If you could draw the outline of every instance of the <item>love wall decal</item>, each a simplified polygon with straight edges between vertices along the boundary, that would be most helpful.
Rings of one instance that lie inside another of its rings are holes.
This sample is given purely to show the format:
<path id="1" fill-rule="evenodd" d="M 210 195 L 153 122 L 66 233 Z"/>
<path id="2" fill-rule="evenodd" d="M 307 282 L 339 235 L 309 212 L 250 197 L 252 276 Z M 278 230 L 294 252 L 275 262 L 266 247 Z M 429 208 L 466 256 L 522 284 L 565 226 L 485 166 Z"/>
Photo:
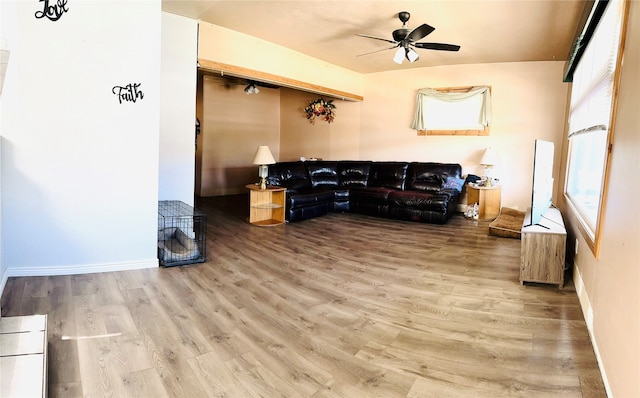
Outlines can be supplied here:
<path id="1" fill-rule="evenodd" d="M 52 21 L 56 21 L 60 19 L 63 14 L 69 11 L 67 0 L 59 0 L 54 4 L 50 4 L 49 0 L 39 0 L 39 2 L 44 3 L 43 10 L 35 12 L 35 17 L 38 19 L 47 18 Z"/>
<path id="2" fill-rule="evenodd" d="M 125 86 L 114 86 L 112 89 L 112 93 L 117 96 L 120 104 L 124 102 L 133 102 L 135 103 L 138 99 L 142 101 L 144 94 L 140 89 L 141 83 L 131 83 Z"/>

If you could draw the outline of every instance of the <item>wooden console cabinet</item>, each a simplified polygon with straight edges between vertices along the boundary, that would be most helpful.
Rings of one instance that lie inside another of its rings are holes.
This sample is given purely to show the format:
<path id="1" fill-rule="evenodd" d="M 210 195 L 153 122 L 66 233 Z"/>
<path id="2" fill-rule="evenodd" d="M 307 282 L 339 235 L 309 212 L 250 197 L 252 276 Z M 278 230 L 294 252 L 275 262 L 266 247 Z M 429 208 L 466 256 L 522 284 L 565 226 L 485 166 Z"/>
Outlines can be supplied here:
<path id="1" fill-rule="evenodd" d="M 283 224 L 285 221 L 285 210 L 286 188 L 275 186 L 267 186 L 267 189 L 261 190 L 259 185 L 249 184 L 245 186 L 248 188 L 250 193 L 249 208 L 249 223 L 260 226 L 271 226 Z"/>
<path id="2" fill-rule="evenodd" d="M 561 290 L 564 286 L 564 274 L 566 243 L 566 231 L 560 210 L 553 208 L 549 208 L 538 225 L 530 225 L 530 209 L 527 211 L 521 232 L 521 257 L 520 280 L 521 284 L 529 282 L 557 284 Z"/>

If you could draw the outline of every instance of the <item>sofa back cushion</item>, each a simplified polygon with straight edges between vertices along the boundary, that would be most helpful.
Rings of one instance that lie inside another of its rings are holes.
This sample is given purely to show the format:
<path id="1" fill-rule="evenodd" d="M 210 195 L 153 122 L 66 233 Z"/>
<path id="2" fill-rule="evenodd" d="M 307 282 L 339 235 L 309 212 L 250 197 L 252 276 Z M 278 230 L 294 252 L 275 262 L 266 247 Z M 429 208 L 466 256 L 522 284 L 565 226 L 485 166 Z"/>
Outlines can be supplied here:
<path id="1" fill-rule="evenodd" d="M 371 161 L 338 161 L 338 170 L 339 184 L 341 187 L 360 186 L 367 186 L 371 165 Z"/>
<path id="2" fill-rule="evenodd" d="M 333 161 L 307 161 L 305 164 L 307 168 L 311 184 L 314 187 L 328 186 L 335 187 L 339 186 L 338 171 L 337 166 L 339 162 Z"/>
<path id="3" fill-rule="evenodd" d="M 270 185 L 275 185 L 285 187 L 288 189 L 295 190 L 311 186 L 307 171 L 303 162 L 299 161 L 294 162 L 282 162 L 271 165 L 269 165 L 267 183 Z"/>
<path id="4" fill-rule="evenodd" d="M 408 163 L 404 162 L 372 162 L 369 184 L 369 186 L 382 187 L 401 190 L 404 189 Z"/>
<path id="5" fill-rule="evenodd" d="M 443 188 L 449 177 L 460 178 L 462 170 L 459 164 L 427 162 L 414 162 L 409 165 L 407 172 L 407 180 L 406 189 L 431 192 L 435 192 L 439 191 Z"/>

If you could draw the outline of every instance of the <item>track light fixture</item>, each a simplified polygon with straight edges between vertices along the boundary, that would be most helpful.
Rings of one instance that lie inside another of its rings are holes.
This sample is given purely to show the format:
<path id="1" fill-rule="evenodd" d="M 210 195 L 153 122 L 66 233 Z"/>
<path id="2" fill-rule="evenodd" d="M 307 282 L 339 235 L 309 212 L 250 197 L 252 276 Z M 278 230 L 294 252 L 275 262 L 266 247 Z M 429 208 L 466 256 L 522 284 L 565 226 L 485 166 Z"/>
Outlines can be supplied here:
<path id="1" fill-rule="evenodd" d="M 256 85 L 252 82 L 250 82 L 250 84 L 245 87 L 244 92 L 247 94 L 257 94 L 260 92 Z"/>

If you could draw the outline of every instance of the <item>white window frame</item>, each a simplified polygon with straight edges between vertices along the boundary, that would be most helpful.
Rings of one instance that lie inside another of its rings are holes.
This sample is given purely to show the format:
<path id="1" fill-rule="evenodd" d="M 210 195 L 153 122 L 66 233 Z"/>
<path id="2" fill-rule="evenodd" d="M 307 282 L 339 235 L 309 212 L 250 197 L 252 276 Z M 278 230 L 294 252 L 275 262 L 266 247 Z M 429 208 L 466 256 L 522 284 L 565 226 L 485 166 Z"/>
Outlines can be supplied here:
<path id="1" fill-rule="evenodd" d="M 606 197 L 617 101 L 617 96 L 626 28 L 627 0 L 611 0 L 597 26 L 575 71 L 571 93 L 571 107 L 569 115 L 569 148 L 564 191 L 564 195 L 569 207 L 579 220 L 579 229 L 596 258 L 599 258 L 600 235 Z M 617 11 L 619 6 L 619 14 L 610 14 Z M 613 31 L 616 38 L 611 37 Z"/>

